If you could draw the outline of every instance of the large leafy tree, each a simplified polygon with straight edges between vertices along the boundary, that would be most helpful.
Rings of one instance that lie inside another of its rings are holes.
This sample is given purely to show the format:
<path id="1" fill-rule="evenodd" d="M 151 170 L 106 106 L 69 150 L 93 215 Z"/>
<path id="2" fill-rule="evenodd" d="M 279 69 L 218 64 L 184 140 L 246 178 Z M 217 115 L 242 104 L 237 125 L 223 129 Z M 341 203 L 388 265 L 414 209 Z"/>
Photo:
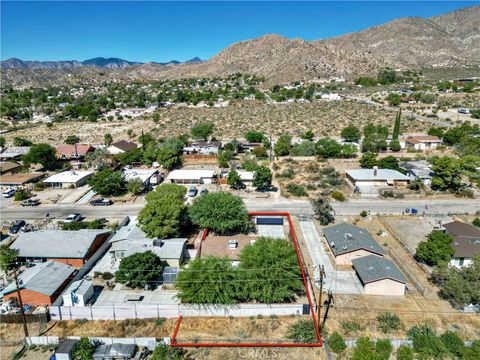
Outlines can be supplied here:
<path id="1" fill-rule="evenodd" d="M 342 146 L 336 141 L 333 139 L 327 138 L 323 138 L 325 139 L 321 139 L 316 143 L 316 147 L 317 153 L 320 157 L 325 158 L 337 158 L 341 157 Z"/>
<path id="2" fill-rule="evenodd" d="M 274 152 L 276 156 L 284 156 L 289 155 L 290 151 L 292 147 L 292 137 L 290 134 L 286 133 L 286 134 L 281 135 L 277 140 L 274 146 Z"/>
<path id="3" fill-rule="evenodd" d="M 457 189 L 460 185 L 460 166 L 459 162 L 455 159 L 447 156 L 442 157 L 437 159 L 433 161 L 432 171 L 436 174 L 432 179 L 432 187 L 436 189 L 442 190 L 451 189 Z"/>
<path id="4" fill-rule="evenodd" d="M 360 166 L 363 168 L 372 168 L 378 164 L 377 155 L 376 153 L 371 152 L 367 152 L 363 154 L 359 162 L 360 162 Z"/>
<path id="5" fill-rule="evenodd" d="M 238 189 L 242 187 L 243 184 L 240 176 L 236 170 L 234 169 L 232 169 L 228 174 L 227 179 L 227 183 L 230 187 L 234 189 Z"/>
<path id="6" fill-rule="evenodd" d="M 96 346 L 86 337 L 82 337 L 76 345 L 75 348 L 73 355 L 74 359 L 83 360 L 90 360 L 93 358 L 93 354 L 95 351 Z"/>
<path id="7" fill-rule="evenodd" d="M 341 135 L 342 137 L 345 141 L 350 142 L 359 142 L 359 141 L 361 137 L 361 132 L 359 128 L 354 125 L 348 125 L 348 126 L 343 129 L 342 128 Z"/>
<path id="8" fill-rule="evenodd" d="M 266 188 L 270 186 L 272 181 L 272 174 L 269 168 L 265 166 L 260 166 L 255 170 L 252 185 L 257 188 L 259 189 Z"/>
<path id="9" fill-rule="evenodd" d="M 76 135 L 70 135 L 64 140 L 65 144 L 72 145 L 76 144 L 80 142 L 80 138 Z"/>
<path id="10" fill-rule="evenodd" d="M 117 171 L 107 168 L 96 173 L 90 178 L 89 183 L 94 191 L 102 195 L 111 195 L 115 196 L 124 193 L 126 190 L 126 183 L 121 172 Z"/>
<path id="11" fill-rule="evenodd" d="M 454 250 L 451 245 L 453 240 L 452 236 L 443 232 L 438 230 L 434 230 L 428 235 L 427 240 L 420 242 L 416 250 L 416 257 L 430 265 L 437 265 L 443 262 L 448 262 L 454 254 Z"/>
<path id="12" fill-rule="evenodd" d="M 95 151 L 87 153 L 85 156 L 85 161 L 88 167 L 92 167 L 96 169 L 97 170 L 102 170 L 108 166 L 109 162 L 109 154 L 106 148 L 96 148 Z"/>
<path id="13" fill-rule="evenodd" d="M 327 225 L 335 221 L 334 211 L 328 200 L 323 198 L 319 198 L 311 201 L 315 217 L 319 221 L 321 225 Z"/>
<path id="14" fill-rule="evenodd" d="M 122 259 L 119 266 L 119 270 L 115 274 L 116 281 L 134 288 L 144 288 L 146 284 L 153 288 L 158 284 L 163 268 L 160 258 L 155 254 L 151 250 L 144 252 L 135 253 Z"/>
<path id="15" fill-rule="evenodd" d="M 215 304 L 231 304 L 237 302 L 237 297 L 239 283 L 237 280 L 236 271 L 228 258 L 209 257 L 203 258 L 197 258 L 189 263 L 188 267 L 184 268 L 178 275 L 176 282 L 176 286 L 179 290 L 178 297 L 184 303 Z"/>
<path id="16" fill-rule="evenodd" d="M 194 138 L 199 139 L 207 140 L 209 136 L 213 133 L 214 129 L 214 124 L 210 122 L 202 122 L 196 124 L 192 127 L 191 132 Z"/>
<path id="17" fill-rule="evenodd" d="M 260 237 L 254 244 L 248 245 L 241 252 L 239 270 L 242 274 L 242 278 L 251 281 L 246 281 L 242 286 L 242 292 L 241 297 L 246 301 L 255 301 L 263 303 L 278 303 L 292 300 L 295 296 L 304 292 L 304 288 L 302 280 L 300 268 L 295 250 L 291 244 L 285 240 Z"/>
<path id="18" fill-rule="evenodd" d="M 161 146 L 158 150 L 157 162 L 161 164 L 163 168 L 170 170 L 182 164 L 182 158 L 181 153 L 170 147 L 166 146 Z"/>
<path id="19" fill-rule="evenodd" d="M 261 132 L 257 131 L 249 131 L 245 134 L 245 138 L 248 142 L 255 143 L 262 143 L 263 140 L 265 135 Z"/>
<path id="20" fill-rule="evenodd" d="M 393 156 L 386 156 L 378 161 L 378 164 L 379 168 L 384 169 L 390 169 L 399 171 L 400 169 L 399 163 L 397 158 Z"/>
<path id="21" fill-rule="evenodd" d="M 235 195 L 225 192 L 212 192 L 195 199 L 188 210 L 189 217 L 193 224 L 206 228 L 218 234 L 229 234 L 239 232 L 246 232 L 251 228 L 251 224 L 247 210 L 241 198 Z"/>
<path id="22" fill-rule="evenodd" d="M 41 164 L 45 167 L 50 167 L 55 161 L 56 157 L 56 150 L 51 145 L 43 143 L 39 143 L 41 144 L 36 144 L 31 146 L 28 153 L 23 156 L 22 159 L 25 164 Z"/>
<path id="23" fill-rule="evenodd" d="M 145 206 L 140 212 L 138 218 L 140 224 L 143 231 L 150 237 L 166 238 L 179 236 L 181 232 L 181 227 L 184 222 L 186 209 L 183 199 L 186 192 L 184 187 L 174 184 L 164 184 L 157 187 L 155 191 L 148 194 L 146 198 L 147 202 Z"/>

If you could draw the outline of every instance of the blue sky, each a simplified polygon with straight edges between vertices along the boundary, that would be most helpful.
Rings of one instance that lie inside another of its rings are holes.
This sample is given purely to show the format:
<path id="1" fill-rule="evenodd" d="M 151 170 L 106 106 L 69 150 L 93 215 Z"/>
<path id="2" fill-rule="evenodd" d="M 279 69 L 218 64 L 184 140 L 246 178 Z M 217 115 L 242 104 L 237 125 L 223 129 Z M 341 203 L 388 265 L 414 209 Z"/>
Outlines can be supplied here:
<path id="1" fill-rule="evenodd" d="M 134 61 L 168 61 L 174 59 L 183 61 L 197 56 L 203 59 L 207 59 L 234 42 L 273 33 L 292 38 L 298 37 L 308 40 L 325 38 L 363 29 L 386 22 L 398 17 L 411 16 L 429 17 L 464 7 L 474 5 L 480 2 L 441 1 L 413 2 L 398 1 L 350 2 L 131 2 L 100 2 L 26 2 L 1 0 L 1 59 L 16 57 L 25 60 L 83 60 L 94 57 L 118 57 Z"/>

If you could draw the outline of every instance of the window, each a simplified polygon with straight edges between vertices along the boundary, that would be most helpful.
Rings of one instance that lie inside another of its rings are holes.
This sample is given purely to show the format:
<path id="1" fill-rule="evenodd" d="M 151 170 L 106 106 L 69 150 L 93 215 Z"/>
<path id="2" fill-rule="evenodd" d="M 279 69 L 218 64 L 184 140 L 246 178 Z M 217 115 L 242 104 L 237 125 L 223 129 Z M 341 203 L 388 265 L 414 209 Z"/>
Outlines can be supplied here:
<path id="1" fill-rule="evenodd" d="M 464 258 L 460 258 L 459 261 L 459 266 L 464 266 L 464 261 L 465 259 Z"/>

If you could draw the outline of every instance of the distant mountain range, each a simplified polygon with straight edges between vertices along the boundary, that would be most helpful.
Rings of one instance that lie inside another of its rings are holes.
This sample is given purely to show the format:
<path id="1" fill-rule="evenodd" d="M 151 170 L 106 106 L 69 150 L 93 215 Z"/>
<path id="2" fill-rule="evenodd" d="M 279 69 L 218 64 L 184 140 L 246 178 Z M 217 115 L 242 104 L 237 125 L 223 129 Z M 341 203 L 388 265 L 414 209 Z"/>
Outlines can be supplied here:
<path id="1" fill-rule="evenodd" d="M 357 32 L 327 39 L 308 41 L 301 39 L 290 39 L 273 34 L 232 44 L 205 62 L 197 58 L 183 63 L 173 61 L 165 64 L 155 63 L 138 64 L 119 59 L 94 59 L 81 62 L 72 61 L 62 62 L 26 62 L 16 59 L 11 59 L 1 63 L 1 83 L 19 87 L 54 85 L 59 84 L 100 83 L 104 81 L 119 81 L 173 79 L 177 78 L 225 76 L 237 72 L 266 77 L 268 83 L 285 83 L 298 80 L 324 79 L 333 76 L 342 76 L 349 79 L 362 75 L 371 75 L 386 67 L 407 70 L 436 69 L 472 69 L 480 73 L 480 6 L 473 6 L 430 18 L 412 17 L 402 18 Z"/>
<path id="2" fill-rule="evenodd" d="M 26 61 L 16 58 L 11 58 L 4 61 L 0 61 L 0 68 L 9 69 L 68 69 L 88 66 L 92 66 L 102 68 L 113 68 L 111 69 L 123 68 L 131 66 L 145 64 L 140 62 L 133 62 L 118 58 L 108 58 L 98 57 L 96 58 L 89 59 L 82 61 L 73 60 L 61 61 Z M 196 57 L 184 62 L 173 60 L 165 63 L 153 62 L 153 64 L 162 65 L 194 64 L 204 62 L 200 58 Z"/>

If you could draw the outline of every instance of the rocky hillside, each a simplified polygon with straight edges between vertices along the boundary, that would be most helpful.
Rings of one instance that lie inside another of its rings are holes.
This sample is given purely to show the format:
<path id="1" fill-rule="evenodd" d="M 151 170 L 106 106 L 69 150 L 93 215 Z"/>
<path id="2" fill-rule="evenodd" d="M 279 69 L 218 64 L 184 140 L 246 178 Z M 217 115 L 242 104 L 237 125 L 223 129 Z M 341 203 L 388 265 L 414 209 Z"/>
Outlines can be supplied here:
<path id="1" fill-rule="evenodd" d="M 256 39 L 235 43 L 205 62 L 191 61 L 179 64 L 175 62 L 165 64 L 151 63 L 124 67 L 110 71 L 79 68 L 72 66 L 67 71 L 61 68 L 52 70 L 34 69 L 2 69 L 2 81 L 16 86 L 26 86 L 30 84 L 50 84 L 62 79 L 71 82 L 86 78 L 91 81 L 118 80 L 148 80 L 165 78 L 223 76 L 236 72 L 240 72 L 264 76 L 272 83 L 278 83 L 340 75 L 348 78 L 364 74 L 372 74 L 385 67 L 404 69 L 413 68 L 453 68 L 480 67 L 480 6 L 475 6 L 431 18 L 402 18 L 358 32 L 324 40 L 306 41 L 299 39 L 290 39 L 276 35 L 266 35 Z"/>

